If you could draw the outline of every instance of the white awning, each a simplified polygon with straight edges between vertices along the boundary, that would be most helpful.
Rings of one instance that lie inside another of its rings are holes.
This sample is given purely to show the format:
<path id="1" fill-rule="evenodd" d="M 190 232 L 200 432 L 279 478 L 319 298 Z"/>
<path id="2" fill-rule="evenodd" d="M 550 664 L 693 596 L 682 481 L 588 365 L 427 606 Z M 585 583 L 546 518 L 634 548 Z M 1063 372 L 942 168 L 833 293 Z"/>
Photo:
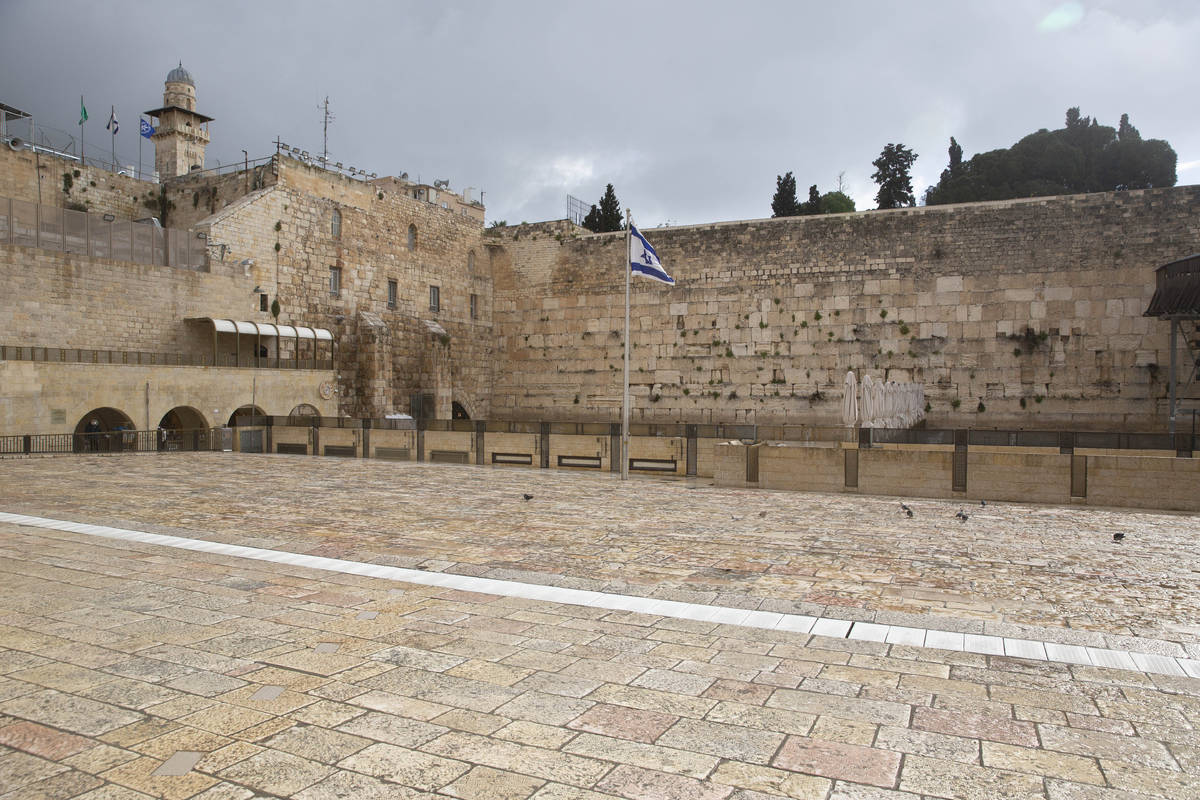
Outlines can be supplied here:
<path id="1" fill-rule="evenodd" d="M 301 338 L 328 341 L 333 342 L 332 332 L 327 329 L 303 326 L 278 325 L 266 323 L 215 318 L 200 317 L 198 318 L 189 318 L 185 321 L 205 322 L 211 323 L 216 333 L 235 333 L 254 336 Z"/>

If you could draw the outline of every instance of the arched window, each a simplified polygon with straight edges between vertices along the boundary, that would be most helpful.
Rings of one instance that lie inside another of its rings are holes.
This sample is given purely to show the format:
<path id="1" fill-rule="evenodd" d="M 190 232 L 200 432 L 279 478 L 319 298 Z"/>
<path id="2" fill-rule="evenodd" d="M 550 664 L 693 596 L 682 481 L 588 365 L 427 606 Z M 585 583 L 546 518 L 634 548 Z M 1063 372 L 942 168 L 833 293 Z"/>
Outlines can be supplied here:
<path id="1" fill-rule="evenodd" d="M 414 251 L 417 246 L 417 230 L 414 224 L 409 225 L 407 235 L 407 246 L 410 251 Z"/>
<path id="2" fill-rule="evenodd" d="M 468 272 L 473 274 L 475 267 L 475 254 L 473 250 L 468 252 L 467 264 Z"/>
<path id="3" fill-rule="evenodd" d="M 331 234 L 333 238 L 340 238 L 342 225 L 342 216 L 339 210 L 335 208 L 332 213 L 331 224 Z"/>

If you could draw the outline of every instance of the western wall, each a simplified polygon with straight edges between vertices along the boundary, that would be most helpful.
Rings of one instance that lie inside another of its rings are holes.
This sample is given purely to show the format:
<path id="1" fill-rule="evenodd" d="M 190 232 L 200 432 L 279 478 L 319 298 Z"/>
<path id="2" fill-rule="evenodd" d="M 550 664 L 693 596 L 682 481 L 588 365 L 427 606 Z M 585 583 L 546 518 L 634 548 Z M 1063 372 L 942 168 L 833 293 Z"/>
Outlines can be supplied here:
<path id="1" fill-rule="evenodd" d="M 1170 188 L 644 230 L 677 283 L 675 287 L 635 278 L 632 285 L 631 370 L 634 421 L 840 424 L 842 383 L 846 371 L 925 386 L 930 427 L 1165 430 L 1169 333 L 1167 323 L 1141 316 L 1153 293 L 1156 267 L 1200 250 L 1200 186 Z M 563 222 L 506 228 L 483 238 L 494 252 L 496 349 L 505 366 L 497 371 L 492 404 L 496 418 L 618 420 L 621 390 L 624 317 L 624 234 L 584 235 Z"/>

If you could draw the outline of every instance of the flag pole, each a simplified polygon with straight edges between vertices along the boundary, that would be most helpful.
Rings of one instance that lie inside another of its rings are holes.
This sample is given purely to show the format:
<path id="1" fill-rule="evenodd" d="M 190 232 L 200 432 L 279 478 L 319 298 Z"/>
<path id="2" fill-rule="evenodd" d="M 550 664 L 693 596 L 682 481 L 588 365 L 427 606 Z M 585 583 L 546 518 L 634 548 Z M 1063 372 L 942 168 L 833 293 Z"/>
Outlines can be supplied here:
<path id="1" fill-rule="evenodd" d="M 139 114 L 139 124 L 138 141 L 139 145 L 138 152 L 137 180 L 141 180 L 143 175 L 142 162 L 142 141 L 144 137 L 142 134 L 142 130 L 141 126 L 143 117 Z"/>
<path id="2" fill-rule="evenodd" d="M 116 132 L 115 128 L 118 126 L 113 125 L 114 130 L 112 131 L 111 136 L 112 149 L 111 151 L 113 168 L 112 172 L 117 172 L 117 161 L 115 155 L 115 138 Z M 112 106 L 110 112 L 110 124 L 115 120 L 115 106 Z"/>
<path id="3" fill-rule="evenodd" d="M 626 232 L 623 259 L 623 269 L 625 276 L 625 313 L 623 391 L 621 446 L 621 477 L 623 481 L 628 479 L 629 455 L 629 435 L 630 401 L 629 381 L 630 365 L 629 355 L 630 349 L 630 253 L 632 222 L 631 212 L 626 208 Z"/>
<path id="4" fill-rule="evenodd" d="M 86 121 L 86 115 L 85 117 L 86 107 L 84 104 L 84 97 L 81 93 L 81 116 L 79 124 L 81 129 L 80 143 L 81 157 L 80 155 L 81 166 L 86 166 L 85 147 L 85 130 L 84 125 Z"/>

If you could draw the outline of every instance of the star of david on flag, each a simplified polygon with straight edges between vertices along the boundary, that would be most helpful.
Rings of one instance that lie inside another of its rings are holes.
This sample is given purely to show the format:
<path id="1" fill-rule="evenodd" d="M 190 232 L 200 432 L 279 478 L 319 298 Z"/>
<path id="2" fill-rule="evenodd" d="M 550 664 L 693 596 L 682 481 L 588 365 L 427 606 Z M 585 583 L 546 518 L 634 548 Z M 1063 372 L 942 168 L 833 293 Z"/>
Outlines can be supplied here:
<path id="1" fill-rule="evenodd" d="M 155 131 L 155 130 L 148 121 L 144 119 L 140 119 L 140 135 L 146 138 L 151 138 Z"/>
<path id="2" fill-rule="evenodd" d="M 640 232 L 636 227 L 630 225 L 630 246 L 629 258 L 631 272 L 671 285 L 675 285 L 675 280 L 666 272 L 653 247 Z"/>
<path id="3" fill-rule="evenodd" d="M 119 127 L 119 123 L 115 114 L 115 107 L 111 108 L 110 118 L 105 128 L 111 130 L 113 136 L 117 134 Z"/>

